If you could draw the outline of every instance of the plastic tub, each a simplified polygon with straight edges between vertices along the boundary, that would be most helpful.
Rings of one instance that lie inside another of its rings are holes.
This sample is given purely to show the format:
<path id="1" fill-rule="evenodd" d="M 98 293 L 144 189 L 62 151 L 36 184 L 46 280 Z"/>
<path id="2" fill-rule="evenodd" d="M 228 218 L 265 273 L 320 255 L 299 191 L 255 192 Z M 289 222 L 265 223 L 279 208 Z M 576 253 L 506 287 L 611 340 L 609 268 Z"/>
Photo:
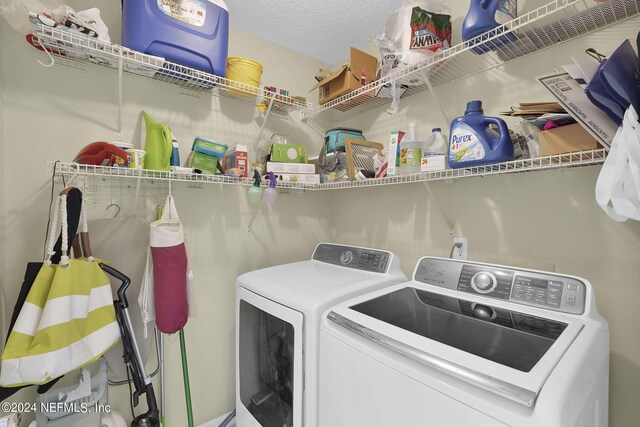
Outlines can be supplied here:
<path id="1" fill-rule="evenodd" d="M 144 169 L 144 159 L 147 151 L 133 148 L 129 148 L 125 151 L 131 155 L 131 161 L 128 166 L 135 169 Z"/>
<path id="2" fill-rule="evenodd" d="M 224 156 L 228 148 L 226 144 L 215 141 L 209 140 L 203 138 L 197 137 L 194 141 L 190 155 L 187 161 L 188 167 L 201 170 L 202 173 L 215 175 L 217 170 L 217 164 Z"/>
<path id="3" fill-rule="evenodd" d="M 230 86 L 235 87 L 243 91 L 230 89 L 231 94 L 238 97 L 252 97 L 258 94 L 263 68 L 259 62 L 243 57 L 230 57 L 227 61 L 227 78 L 241 84 L 228 83 Z"/>
<path id="4" fill-rule="evenodd" d="M 210 73 L 223 77 L 225 76 L 228 50 L 229 16 L 228 9 L 223 0 L 123 0 L 122 45 L 147 54 L 163 57 L 169 61 Z"/>
<path id="5" fill-rule="evenodd" d="M 100 426 L 104 407 L 108 403 L 107 380 L 107 368 L 105 359 L 101 357 L 98 372 L 91 379 L 91 395 L 65 403 L 66 394 L 77 388 L 78 384 L 65 387 L 49 389 L 46 393 L 37 395 L 37 408 L 36 419 L 38 427 L 77 427 Z M 51 409 L 47 411 L 40 411 L 45 408 Z"/>

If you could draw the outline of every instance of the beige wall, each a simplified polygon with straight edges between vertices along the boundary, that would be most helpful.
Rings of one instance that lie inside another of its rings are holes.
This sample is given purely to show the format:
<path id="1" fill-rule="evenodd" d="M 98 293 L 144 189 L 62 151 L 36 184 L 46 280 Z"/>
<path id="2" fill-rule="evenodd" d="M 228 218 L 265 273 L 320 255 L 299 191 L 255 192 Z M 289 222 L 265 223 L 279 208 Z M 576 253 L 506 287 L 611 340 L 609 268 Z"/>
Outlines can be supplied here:
<path id="1" fill-rule="evenodd" d="M 636 403 L 640 390 L 640 344 L 636 327 L 640 322 L 640 315 L 636 307 L 640 298 L 638 252 L 640 241 L 640 225 L 635 221 L 619 224 L 608 218 L 595 203 L 594 190 L 599 166 L 575 170 L 540 172 L 518 175 L 466 179 L 432 184 L 433 191 L 455 226 L 455 235 L 469 238 L 469 259 L 516 265 L 577 275 L 589 279 L 595 290 L 599 311 L 609 322 L 611 334 L 610 426 L 615 427 L 632 426 L 640 417 L 640 407 Z M 385 188 L 336 191 L 333 201 L 335 208 L 332 221 L 339 242 L 385 248 L 399 253 L 405 272 L 410 273 L 418 258 L 425 255 L 450 256 L 452 242 L 446 224 L 422 184 L 389 186 Z M 436 92 L 450 118 L 462 115 L 467 101 L 473 99 L 484 100 L 485 115 L 495 115 L 520 102 L 553 99 L 535 80 L 535 76 L 551 72 L 570 62 L 570 56 L 583 56 L 584 49 L 592 47 L 609 55 L 626 37 L 634 40 L 640 27 L 640 19 L 635 19 L 488 72 L 437 88 Z M 339 124 L 363 129 L 368 140 L 388 143 L 390 129 L 408 129 L 408 122 L 415 122 L 423 135 L 428 137 L 432 127 L 441 127 L 447 135 L 449 126 L 442 118 L 429 94 L 425 92 L 402 101 L 400 110 L 394 117 L 379 109 L 345 121 Z"/>
<path id="2" fill-rule="evenodd" d="M 317 241 L 327 240 L 385 248 L 399 253 L 405 273 L 410 273 L 416 260 L 424 254 L 448 256 L 452 243 L 443 219 L 421 184 L 329 192 L 280 194 L 274 210 L 258 217 L 250 234 L 246 228 L 253 212 L 244 199 L 245 189 L 210 185 L 197 189 L 179 183 L 174 187 L 177 204 L 189 238 L 189 253 L 196 280 L 199 317 L 191 320 L 186 330 L 196 422 L 207 420 L 233 407 L 233 347 L 235 276 L 255 268 L 307 258 Z M 433 183 L 433 190 L 456 226 L 456 235 L 469 237 L 471 259 L 546 269 L 587 277 L 595 287 L 599 310 L 609 320 L 611 329 L 611 426 L 626 427 L 640 417 L 640 408 L 635 403 L 640 382 L 640 347 L 634 327 L 640 320 L 634 305 L 639 300 L 637 252 L 640 230 L 637 222 L 618 224 L 606 218 L 594 204 L 593 190 L 599 167 Z M 90 67 L 86 73 L 60 67 L 45 70 L 34 62 L 44 57 L 26 45 L 20 36 L 4 25 L 0 45 L 0 172 L 3 176 L 0 188 L 0 284 L 7 297 L 1 312 L 6 319 L 16 297 L 26 261 L 41 257 L 48 200 L 49 176 L 42 172 L 45 160 L 71 160 L 80 147 L 93 140 L 116 139 L 116 73 Z M 232 100 L 182 95 L 176 87 L 138 78 L 125 78 L 123 140 L 137 140 L 140 131 L 139 110 L 143 108 L 159 121 L 170 124 L 181 143 L 181 153 L 184 159 L 194 135 L 207 136 L 227 142 L 253 144 L 261 122 L 251 107 Z M 493 114 L 517 102 L 549 98 L 531 78 L 566 63 L 567 56 L 593 46 L 607 52 L 620 41 L 620 32 L 629 37 L 638 29 L 637 20 L 612 32 L 606 31 L 488 73 L 437 89 L 450 116 L 459 115 L 468 99 L 484 99 L 487 113 Z M 229 54 L 257 59 L 265 66 L 263 82 L 289 88 L 291 93 L 305 95 L 319 63 L 290 52 L 233 28 Z M 389 131 L 415 121 L 425 136 L 435 124 L 446 128 L 427 93 L 402 103 L 402 109 L 395 117 L 376 110 L 344 123 L 365 129 L 369 139 L 386 142 Z M 186 426 L 178 343 L 173 337 L 167 343 L 168 426 Z M 308 144 L 312 153 L 318 150 L 321 134 L 295 121 L 269 120 L 267 133 L 289 133 L 295 141 Z M 103 185 L 92 206 L 92 217 L 105 216 L 104 206 L 112 201 L 131 201 L 132 189 L 118 187 L 116 194 Z M 93 2 L 100 7 L 115 42 L 119 42 L 119 8 L 106 0 Z M 111 389 L 111 399 L 119 412 L 129 414 L 126 389 Z M 131 204 L 123 205 L 124 214 L 131 214 Z M 16 399 L 28 400 L 28 392 Z M 459 28 L 459 15 L 453 22 Z"/>
<path id="3" fill-rule="evenodd" d="M 5 308 L 4 276 L 0 275 L 0 307 L 2 310 L 0 313 L 0 337 L 4 337 L 6 333 L 4 324 L 9 320 Z M 0 124 L 4 123 L 4 107 L 3 84 L 3 75 L 4 65 L 3 56 L 3 43 L 0 43 Z M 0 196 L 0 212 L 5 212 L 5 189 L 7 181 L 4 168 L 0 168 Z M 0 159 L 4 159 L 4 149 L 5 141 L 4 132 L 5 126 L 0 127 Z M 0 271 L 5 271 L 5 266 L 4 245 L 0 245 Z M 0 235 L 4 235 L 5 218 L 3 214 L 0 218 Z M 2 19 L 0 19 L 0 35 L 4 24 Z"/>
<path id="4" fill-rule="evenodd" d="M 23 37 L 4 24 L 1 35 L 3 115 L 1 124 L 0 172 L 3 176 L 0 193 L 0 229 L 1 270 L 0 283 L 7 299 L 0 310 L 6 323 L 17 295 L 27 261 L 41 259 L 50 187 L 50 175 L 44 172 L 44 161 L 59 159 L 70 162 L 82 146 L 97 140 L 116 140 L 117 75 L 113 71 L 95 68 L 83 72 L 63 67 L 43 68 L 35 62 L 47 58 L 25 43 Z M 190 321 L 185 330 L 187 341 L 195 419 L 198 424 L 232 409 L 234 405 L 234 314 L 235 278 L 241 273 L 270 265 L 293 261 L 309 256 L 316 243 L 330 239 L 331 194 L 280 193 L 273 210 L 265 210 L 256 220 L 250 233 L 247 227 L 254 211 L 246 202 L 246 188 L 214 185 L 192 188 L 184 184 L 174 184 L 177 205 L 189 239 L 188 249 L 198 304 L 198 317 Z M 209 137 L 228 143 L 254 144 L 263 119 L 250 104 L 204 95 L 197 97 L 181 94 L 178 87 L 140 78 L 124 77 L 123 140 L 137 141 L 140 131 L 139 111 L 143 108 L 157 120 L 170 125 L 181 144 L 181 157 L 185 160 L 195 135 Z M 312 84 L 308 79 L 318 71 L 319 63 L 232 28 L 230 42 L 230 55 L 254 58 L 264 65 L 263 81 L 304 96 Z M 166 348 L 167 394 L 167 426 L 186 426 L 178 337 L 169 337 Z M 133 189 L 117 184 L 112 191 L 105 182 L 98 180 L 100 191 L 92 195 L 91 218 L 109 216 L 104 207 L 113 201 L 121 203 L 125 215 L 132 213 Z M 294 120 L 269 119 L 266 133 L 288 133 L 292 141 L 311 146 L 322 139 L 299 122 L 299 113 L 293 113 Z M 119 2 L 97 1 L 115 42 L 119 42 Z M 111 388 L 110 399 L 118 411 L 129 418 L 128 391 L 126 387 Z M 140 202 L 139 214 L 151 214 L 157 200 Z M 16 401 L 28 401 L 34 395 L 32 390 L 16 397 Z M 80 8 L 83 1 L 74 1 L 70 5 Z"/>

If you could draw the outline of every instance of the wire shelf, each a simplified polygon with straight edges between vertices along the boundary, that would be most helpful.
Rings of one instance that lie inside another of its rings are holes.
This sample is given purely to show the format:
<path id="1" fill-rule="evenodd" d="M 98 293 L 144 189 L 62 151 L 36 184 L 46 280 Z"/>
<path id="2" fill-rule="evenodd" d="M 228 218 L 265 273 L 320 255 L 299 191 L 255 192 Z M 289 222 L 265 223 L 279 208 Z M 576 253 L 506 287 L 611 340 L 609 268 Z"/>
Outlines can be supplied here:
<path id="1" fill-rule="evenodd" d="M 252 186 L 254 181 L 252 178 L 239 178 L 223 175 L 216 175 L 148 170 L 119 167 L 100 166 L 61 162 L 46 161 L 47 168 L 47 172 L 52 173 L 56 164 L 56 172 L 69 176 L 76 176 L 80 177 L 91 176 L 103 177 L 105 179 L 118 178 L 149 181 L 159 181 L 184 182 L 194 184 L 215 184 L 245 186 Z M 278 188 L 298 189 L 302 190 L 311 189 L 317 189 L 317 184 L 282 183 L 278 182 Z M 263 182 L 263 186 L 268 186 L 268 182 Z"/>
<path id="2" fill-rule="evenodd" d="M 309 118 L 331 109 L 343 112 L 335 118 L 341 120 L 356 114 L 389 104 L 391 97 L 376 97 L 377 92 L 392 85 L 401 85 L 405 92 L 400 97 L 404 98 L 423 92 L 428 88 L 423 79 L 428 78 L 434 87 L 457 81 L 500 66 L 506 63 L 563 43 L 592 32 L 640 15 L 640 0 L 609 0 L 593 6 L 594 1 L 580 0 L 555 0 L 547 4 L 477 37 L 449 48 L 413 66 L 399 70 L 362 88 L 305 112 L 305 117 Z M 487 52 L 480 55 L 474 52 Z"/>
<path id="3" fill-rule="evenodd" d="M 421 182 L 427 182 L 483 176 L 529 172 L 543 170 L 570 168 L 597 165 L 604 163 L 607 153 L 604 148 L 584 151 L 547 156 L 530 159 L 521 159 L 512 161 L 460 169 L 448 169 L 430 172 L 424 172 L 403 176 L 398 176 L 385 178 L 369 179 L 361 181 L 327 183 L 318 185 L 320 190 L 341 189 L 360 187 L 368 187 Z"/>
<path id="4" fill-rule="evenodd" d="M 320 191 L 352 188 L 369 187 L 421 182 L 426 182 L 483 176 L 528 172 L 542 170 L 570 168 L 598 165 L 605 161 L 607 154 L 606 149 L 594 149 L 584 151 L 554 155 L 530 159 L 523 159 L 462 169 L 448 169 L 439 171 L 419 173 L 410 175 L 384 178 L 368 179 L 361 181 L 344 181 L 320 184 L 278 183 L 277 188 Z M 107 178 L 120 178 L 138 180 L 165 181 L 195 183 L 249 186 L 253 184 L 253 180 L 249 178 L 241 179 L 217 175 L 193 174 L 144 170 L 115 167 L 108 167 L 59 162 L 55 170 L 67 176 L 94 176 Z M 47 172 L 52 173 L 55 162 L 47 162 Z"/>
<path id="5" fill-rule="evenodd" d="M 117 70 L 121 67 L 124 73 L 157 80 L 177 86 L 189 92 L 206 93 L 216 96 L 228 97 L 238 100 L 260 105 L 266 110 L 270 101 L 274 101 L 272 111 L 284 113 L 296 110 L 304 111 L 311 108 L 312 104 L 301 97 L 294 97 L 277 94 L 264 87 L 258 88 L 174 63 L 160 57 L 144 54 L 127 48 L 63 29 L 50 27 L 40 24 L 33 27 L 34 42 L 41 49 L 45 49 L 54 56 L 75 67 L 79 65 L 94 65 Z"/>

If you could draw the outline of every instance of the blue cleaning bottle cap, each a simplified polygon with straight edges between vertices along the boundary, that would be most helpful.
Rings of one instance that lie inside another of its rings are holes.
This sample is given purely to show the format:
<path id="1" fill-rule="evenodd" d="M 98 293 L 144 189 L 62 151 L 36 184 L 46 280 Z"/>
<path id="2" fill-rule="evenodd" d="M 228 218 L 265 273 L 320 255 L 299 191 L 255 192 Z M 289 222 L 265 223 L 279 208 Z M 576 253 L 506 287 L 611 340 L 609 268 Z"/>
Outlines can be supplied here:
<path id="1" fill-rule="evenodd" d="M 441 132 L 441 128 L 437 127 L 439 128 L 434 128 L 432 129 L 432 133 L 437 132 Z"/>
<path id="2" fill-rule="evenodd" d="M 464 114 L 473 113 L 478 113 L 483 114 L 482 103 L 482 101 L 476 100 L 472 100 L 467 103 L 466 110 Z"/>

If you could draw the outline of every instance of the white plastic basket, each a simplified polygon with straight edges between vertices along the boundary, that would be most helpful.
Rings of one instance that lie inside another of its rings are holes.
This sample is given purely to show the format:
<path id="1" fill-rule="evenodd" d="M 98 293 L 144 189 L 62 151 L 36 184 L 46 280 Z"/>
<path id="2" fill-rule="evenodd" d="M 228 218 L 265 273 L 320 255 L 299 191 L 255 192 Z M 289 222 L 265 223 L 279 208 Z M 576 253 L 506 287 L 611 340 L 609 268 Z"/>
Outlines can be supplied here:
<path id="1" fill-rule="evenodd" d="M 78 387 L 74 385 L 58 388 L 52 388 L 47 392 L 37 396 L 37 408 L 36 419 L 38 427 L 100 427 L 102 419 L 102 412 L 98 410 L 101 406 L 103 409 L 108 402 L 107 379 L 107 367 L 105 359 L 101 357 L 98 372 L 91 379 L 91 394 L 66 403 L 66 394 Z"/>

